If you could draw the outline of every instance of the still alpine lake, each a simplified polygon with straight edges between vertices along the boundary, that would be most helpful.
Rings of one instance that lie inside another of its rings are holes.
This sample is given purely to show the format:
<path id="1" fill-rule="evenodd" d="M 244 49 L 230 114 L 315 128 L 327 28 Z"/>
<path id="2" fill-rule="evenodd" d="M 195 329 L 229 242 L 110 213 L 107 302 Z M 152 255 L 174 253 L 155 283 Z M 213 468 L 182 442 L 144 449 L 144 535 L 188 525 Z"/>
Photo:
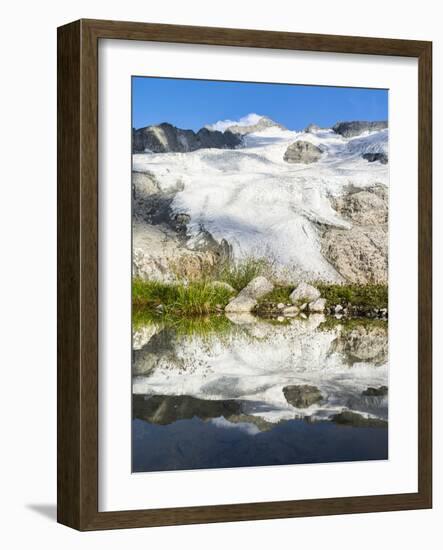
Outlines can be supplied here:
<path id="1" fill-rule="evenodd" d="M 346 320 L 312 314 L 305 319 L 260 318 L 247 313 L 187 319 L 139 316 L 134 323 L 133 346 L 133 381 L 132 464 L 134 472 L 368 460 L 388 459 L 388 327 L 386 321 Z"/>

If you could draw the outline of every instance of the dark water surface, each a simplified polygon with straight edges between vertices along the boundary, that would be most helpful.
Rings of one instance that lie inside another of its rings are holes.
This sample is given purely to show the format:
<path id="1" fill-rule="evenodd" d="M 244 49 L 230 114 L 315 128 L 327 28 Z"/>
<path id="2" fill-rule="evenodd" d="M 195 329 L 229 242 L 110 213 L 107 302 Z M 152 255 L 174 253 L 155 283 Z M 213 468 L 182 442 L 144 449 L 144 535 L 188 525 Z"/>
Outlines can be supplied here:
<path id="1" fill-rule="evenodd" d="M 194 418 L 189 420 L 181 420 L 166 426 L 155 425 L 139 419 L 133 419 L 133 472 L 140 472 L 191 469 L 296 464 L 366 460 L 379 460 L 388 458 L 388 428 L 361 428 L 349 426 L 340 426 L 330 422 L 307 423 L 303 420 L 288 420 L 268 431 L 253 434 L 244 429 L 225 427 L 212 422 Z"/>

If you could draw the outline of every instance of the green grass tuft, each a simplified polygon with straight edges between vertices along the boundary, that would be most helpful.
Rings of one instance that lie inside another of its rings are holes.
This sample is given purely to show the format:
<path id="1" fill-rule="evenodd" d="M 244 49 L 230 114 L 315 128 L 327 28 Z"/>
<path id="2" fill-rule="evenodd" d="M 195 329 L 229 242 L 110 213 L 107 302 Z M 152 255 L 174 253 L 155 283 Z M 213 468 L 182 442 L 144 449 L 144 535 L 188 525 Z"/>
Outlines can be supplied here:
<path id="1" fill-rule="evenodd" d="M 291 302 L 290 301 L 289 297 L 294 288 L 293 286 L 276 286 L 272 291 L 264 296 L 260 300 L 259 298 L 259 303 L 271 302 L 275 304 L 282 303 L 286 304 Z"/>
<path id="2" fill-rule="evenodd" d="M 147 281 L 139 279 L 133 279 L 132 294 L 133 305 L 138 308 L 142 307 L 147 308 L 152 310 L 161 306 L 164 313 L 172 314 L 195 315 L 205 315 L 216 311 L 220 308 L 224 308 L 232 297 L 232 293 L 226 289 L 221 287 L 211 285 L 211 283 L 207 281 L 171 284 L 154 281 Z"/>
<path id="3" fill-rule="evenodd" d="M 273 272 L 273 263 L 264 258 L 258 258 L 248 257 L 237 263 L 229 262 L 225 262 L 221 264 L 213 275 L 214 278 L 229 284 L 238 291 L 242 290 L 254 278 L 261 275 L 271 277 Z"/>

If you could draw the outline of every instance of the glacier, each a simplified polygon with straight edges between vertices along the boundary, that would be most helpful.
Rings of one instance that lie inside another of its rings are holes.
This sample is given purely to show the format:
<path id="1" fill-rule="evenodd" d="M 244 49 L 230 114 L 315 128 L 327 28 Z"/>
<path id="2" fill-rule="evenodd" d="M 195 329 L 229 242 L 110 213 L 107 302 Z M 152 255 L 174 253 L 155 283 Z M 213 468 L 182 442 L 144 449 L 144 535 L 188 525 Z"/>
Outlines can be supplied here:
<path id="1" fill-rule="evenodd" d="M 202 149 L 185 153 L 142 153 L 133 155 L 133 172 L 148 172 L 156 181 L 161 191 L 167 193 L 178 188 L 170 205 L 174 213 L 186 215 L 189 219 L 186 230 L 190 244 L 204 228 L 216 241 L 228 241 L 235 260 L 253 256 L 271 259 L 282 279 L 319 279 L 334 282 L 343 282 L 343 277 L 324 255 L 321 240 L 325 228 L 352 229 L 352 222 L 331 207 L 331 199 L 342 196 L 353 189 L 364 190 L 380 186 L 388 187 L 389 179 L 388 165 L 377 162 L 369 162 L 361 156 L 366 153 L 388 153 L 388 129 L 365 133 L 353 138 L 345 138 L 331 129 L 320 129 L 296 132 L 277 125 L 243 135 L 242 145 L 234 149 Z M 322 150 L 320 161 L 310 164 L 292 164 L 282 160 L 289 145 L 300 140 L 314 144 Z M 250 114 L 238 121 L 221 121 L 208 127 L 224 131 L 233 125 L 246 126 L 260 122 L 260 115 Z"/>

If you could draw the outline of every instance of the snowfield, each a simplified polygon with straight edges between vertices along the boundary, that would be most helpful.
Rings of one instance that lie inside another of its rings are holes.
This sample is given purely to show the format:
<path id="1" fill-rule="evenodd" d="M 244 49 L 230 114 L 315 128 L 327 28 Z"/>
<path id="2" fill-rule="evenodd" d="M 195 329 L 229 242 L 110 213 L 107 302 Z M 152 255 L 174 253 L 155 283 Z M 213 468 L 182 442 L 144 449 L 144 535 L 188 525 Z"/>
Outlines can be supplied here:
<path id="1" fill-rule="evenodd" d="M 339 216 L 330 203 L 330 197 L 342 195 L 352 189 L 365 189 L 379 184 L 388 186 L 388 166 L 377 162 L 369 162 L 361 157 L 365 153 L 388 152 L 388 129 L 347 139 L 329 129 L 308 133 L 285 130 L 278 127 L 272 127 L 244 136 L 244 144 L 236 149 L 202 149 L 189 153 L 133 154 L 133 171 L 152 173 L 163 191 L 180 188 L 172 203 L 173 211 L 190 215 L 190 222 L 187 229 L 190 242 L 205 228 L 219 243 L 223 238 L 231 245 L 235 260 L 250 256 L 271 258 L 281 274 L 299 275 L 309 279 L 341 281 L 342 277 L 321 253 L 320 233 L 324 227 L 351 228 L 350 223 Z M 322 159 L 312 164 L 290 164 L 282 159 L 289 144 L 299 140 L 311 142 L 323 151 Z M 257 122 L 257 115 L 249 115 L 236 124 L 241 126 Z M 223 121 L 212 126 L 224 131 L 233 121 Z"/>

